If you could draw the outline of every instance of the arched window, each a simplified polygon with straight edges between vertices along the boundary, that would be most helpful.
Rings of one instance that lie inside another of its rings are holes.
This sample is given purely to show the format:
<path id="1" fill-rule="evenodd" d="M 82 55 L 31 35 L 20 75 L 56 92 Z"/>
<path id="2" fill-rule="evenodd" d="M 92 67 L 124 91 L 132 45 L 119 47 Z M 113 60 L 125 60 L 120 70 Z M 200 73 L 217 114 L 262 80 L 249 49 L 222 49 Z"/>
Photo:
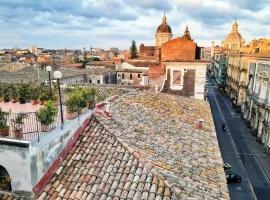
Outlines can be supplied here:
<path id="1" fill-rule="evenodd" d="M 12 190 L 11 185 L 11 180 L 9 175 L 6 169 L 0 165 L 0 192 L 1 190 L 4 191 L 10 191 Z"/>

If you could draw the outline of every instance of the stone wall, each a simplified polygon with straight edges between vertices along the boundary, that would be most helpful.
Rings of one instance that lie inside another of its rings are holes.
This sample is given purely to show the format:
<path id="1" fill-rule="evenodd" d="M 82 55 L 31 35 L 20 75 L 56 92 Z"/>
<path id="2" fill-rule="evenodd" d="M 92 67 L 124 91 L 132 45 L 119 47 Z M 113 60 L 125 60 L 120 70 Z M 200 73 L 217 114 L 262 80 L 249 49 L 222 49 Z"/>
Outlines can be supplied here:
<path id="1" fill-rule="evenodd" d="M 173 94 L 190 97 L 193 96 L 194 96 L 195 86 L 195 71 L 194 69 L 188 70 L 187 71 L 184 76 L 184 81 L 183 88 L 180 90 L 172 90 L 170 86 L 171 86 L 171 79 L 172 79 L 171 75 L 171 71 L 169 68 L 167 71 L 167 80 L 165 80 L 165 83 L 162 92 L 165 93 Z"/>

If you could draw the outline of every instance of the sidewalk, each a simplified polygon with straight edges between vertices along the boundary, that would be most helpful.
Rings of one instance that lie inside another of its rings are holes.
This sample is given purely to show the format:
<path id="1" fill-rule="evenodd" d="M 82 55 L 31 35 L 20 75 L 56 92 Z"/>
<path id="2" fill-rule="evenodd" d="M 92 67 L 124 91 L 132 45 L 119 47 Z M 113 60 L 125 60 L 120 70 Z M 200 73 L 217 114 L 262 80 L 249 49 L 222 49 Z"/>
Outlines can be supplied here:
<path id="1" fill-rule="evenodd" d="M 234 112 L 235 116 L 234 117 L 237 122 L 243 129 L 246 133 L 246 140 L 250 147 L 252 151 L 255 155 L 254 154 L 255 157 L 258 161 L 264 171 L 267 176 L 267 177 L 270 182 L 270 155 L 266 153 L 264 153 L 264 145 L 259 143 L 256 141 L 256 137 L 252 136 L 252 132 L 250 128 L 248 128 L 245 120 L 241 118 L 241 113 L 236 113 L 234 109 L 232 107 L 230 102 L 227 97 L 222 95 L 222 98 L 224 98 L 226 103 L 230 109 L 231 112 Z"/>

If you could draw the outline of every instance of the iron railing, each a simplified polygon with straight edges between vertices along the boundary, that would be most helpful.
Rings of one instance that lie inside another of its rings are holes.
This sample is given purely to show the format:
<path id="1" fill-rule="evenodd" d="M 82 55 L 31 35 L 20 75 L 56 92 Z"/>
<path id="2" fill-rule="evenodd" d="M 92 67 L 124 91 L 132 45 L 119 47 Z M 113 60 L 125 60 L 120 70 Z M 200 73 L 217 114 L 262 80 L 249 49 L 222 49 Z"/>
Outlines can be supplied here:
<path id="1" fill-rule="evenodd" d="M 39 138 L 40 134 L 50 131 L 59 125 L 60 125 L 60 113 L 58 113 L 53 123 L 49 125 L 49 126 L 45 128 L 38 120 L 36 114 L 36 112 L 33 112 L 23 113 L 24 117 L 25 116 L 22 120 L 21 126 L 16 123 L 16 120 L 22 113 L 10 113 L 9 111 L 5 117 L 6 124 L 8 128 L 8 135 L 4 135 L 0 133 L 0 137 L 4 137 L 14 139 L 24 140 L 31 141 L 35 139 Z M 17 131 L 18 127 L 19 125 L 19 131 L 18 129 Z"/>
<path id="2" fill-rule="evenodd" d="M 59 103 L 57 101 L 58 112 L 57 116 L 55 118 L 54 122 L 47 127 L 45 127 L 39 122 L 35 112 L 32 112 L 22 113 L 26 116 L 23 119 L 20 129 L 20 133 L 19 135 L 16 131 L 15 122 L 14 122 L 19 115 L 21 115 L 21 113 L 14 113 L 8 112 L 6 116 L 5 117 L 5 122 L 8 127 L 8 134 L 4 136 L 1 132 L 2 131 L 0 128 L 0 138 L 9 138 L 13 139 L 31 141 L 37 139 L 39 140 L 40 135 L 44 134 L 61 125 L 61 115 L 59 107 Z M 115 95 L 120 96 L 124 95 L 130 92 L 134 91 L 134 89 L 127 88 L 107 87 L 94 87 L 96 89 L 97 93 L 95 98 L 95 102 L 90 107 L 91 110 L 95 107 L 95 103 L 98 103 L 104 101 L 110 97 Z M 63 102 L 63 115 L 65 116 L 66 109 L 65 108 L 65 100 L 66 92 L 63 87 L 61 90 L 61 94 Z M 84 87 L 92 87 L 94 86 L 88 86 L 88 85 Z"/>

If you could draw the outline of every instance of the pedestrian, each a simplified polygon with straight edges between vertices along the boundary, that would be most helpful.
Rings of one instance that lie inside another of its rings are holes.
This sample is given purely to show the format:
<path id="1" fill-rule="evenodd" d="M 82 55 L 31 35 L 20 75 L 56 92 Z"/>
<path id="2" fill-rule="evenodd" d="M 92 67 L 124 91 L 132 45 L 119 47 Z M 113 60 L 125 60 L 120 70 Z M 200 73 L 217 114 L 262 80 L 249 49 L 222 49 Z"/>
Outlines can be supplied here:
<path id="1" fill-rule="evenodd" d="M 225 131 L 226 130 L 226 126 L 224 122 L 222 125 L 222 130 Z"/>

